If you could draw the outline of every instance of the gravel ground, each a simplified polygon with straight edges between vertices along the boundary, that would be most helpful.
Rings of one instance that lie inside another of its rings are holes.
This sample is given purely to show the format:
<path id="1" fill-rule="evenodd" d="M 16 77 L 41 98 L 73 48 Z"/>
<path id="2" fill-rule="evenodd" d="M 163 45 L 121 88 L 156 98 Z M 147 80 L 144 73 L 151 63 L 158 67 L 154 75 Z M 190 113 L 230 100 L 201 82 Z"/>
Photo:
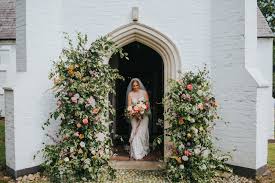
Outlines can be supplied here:
<path id="1" fill-rule="evenodd" d="M 165 183 L 167 182 L 163 176 L 164 175 L 162 171 L 151 171 L 129 170 L 118 170 L 117 173 L 117 177 L 115 180 L 108 182 L 111 183 L 136 183 L 140 182 L 153 183 Z M 27 176 L 21 177 L 19 177 L 16 181 L 11 179 L 10 177 L 3 177 L 0 179 L 0 183 L 1 181 L 9 183 L 25 183 L 29 182 L 36 183 L 49 183 L 49 182 L 45 176 L 40 175 L 40 173 L 36 173 L 38 174 L 31 174 Z M 222 173 L 220 177 L 217 177 L 211 182 L 216 183 L 255 183 L 255 181 L 246 179 L 246 178 L 226 173 Z"/>

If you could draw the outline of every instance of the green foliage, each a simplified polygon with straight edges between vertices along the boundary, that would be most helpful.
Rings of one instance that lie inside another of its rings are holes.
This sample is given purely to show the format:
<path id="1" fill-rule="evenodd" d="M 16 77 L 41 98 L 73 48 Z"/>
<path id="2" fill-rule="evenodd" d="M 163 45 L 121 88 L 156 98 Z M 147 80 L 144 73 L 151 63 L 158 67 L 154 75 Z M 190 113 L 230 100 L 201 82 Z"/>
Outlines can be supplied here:
<path id="1" fill-rule="evenodd" d="M 121 58 L 125 56 L 121 49 L 117 48 L 107 37 L 101 37 L 89 45 L 87 43 L 88 40 L 86 35 L 84 36 L 78 33 L 76 47 L 73 42 L 66 33 L 65 38 L 68 42 L 68 48 L 63 49 L 61 54 L 58 60 L 54 62 L 53 68 L 48 77 L 54 81 L 53 91 L 57 100 L 57 106 L 56 110 L 50 113 L 50 117 L 44 125 L 44 129 L 52 123 L 56 123 L 58 119 L 61 123 L 56 138 L 49 136 L 55 143 L 49 144 L 42 150 L 45 161 L 43 166 L 52 182 L 83 182 L 90 181 L 105 182 L 107 179 L 114 178 L 114 170 L 107 164 L 112 153 L 111 148 L 112 143 L 109 132 L 109 126 L 111 122 L 109 118 L 110 113 L 114 112 L 108 98 L 109 93 L 115 93 L 114 89 L 116 79 L 122 79 L 117 70 L 110 67 L 109 64 L 104 63 L 104 60 L 113 54 L 120 53 Z"/>
<path id="2" fill-rule="evenodd" d="M 273 32 L 275 32 L 275 1 L 273 0 L 257 0 L 258 4 L 259 7 L 266 19 Z"/>
<path id="3" fill-rule="evenodd" d="M 172 80 L 170 83 L 170 88 L 164 99 L 164 101 L 166 108 L 164 115 L 165 115 L 165 120 L 169 123 L 169 127 L 166 129 L 166 134 L 172 144 L 170 148 L 171 153 L 167 165 L 167 176 L 170 181 L 176 182 L 182 180 L 192 183 L 197 182 L 201 183 L 210 182 L 211 178 L 215 175 L 216 170 L 230 170 L 225 164 L 229 157 L 229 155 L 222 154 L 214 147 L 211 136 L 211 132 L 214 126 L 214 120 L 218 119 L 217 110 L 217 103 L 211 91 L 208 75 L 208 72 L 205 67 L 204 70 L 197 72 L 199 73 L 187 72 L 181 75 L 180 80 Z"/>
<path id="4" fill-rule="evenodd" d="M 268 165 L 273 168 L 275 168 L 275 144 L 273 143 L 269 143 L 268 148 Z"/>

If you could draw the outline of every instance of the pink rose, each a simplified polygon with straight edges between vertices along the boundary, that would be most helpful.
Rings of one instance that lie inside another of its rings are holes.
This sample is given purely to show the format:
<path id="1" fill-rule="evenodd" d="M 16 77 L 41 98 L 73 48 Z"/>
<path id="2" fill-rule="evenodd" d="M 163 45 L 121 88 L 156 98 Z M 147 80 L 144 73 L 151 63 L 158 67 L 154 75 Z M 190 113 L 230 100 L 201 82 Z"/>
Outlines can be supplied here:
<path id="1" fill-rule="evenodd" d="M 192 84 L 188 84 L 186 88 L 191 91 L 193 88 Z"/>
<path id="2" fill-rule="evenodd" d="M 179 118 L 179 123 L 180 125 L 184 124 L 184 118 L 182 117 Z"/>
<path id="3" fill-rule="evenodd" d="M 88 119 L 86 118 L 82 120 L 83 124 L 86 125 L 88 124 Z"/>
<path id="4" fill-rule="evenodd" d="M 134 106 L 134 111 L 139 111 L 139 107 L 138 106 Z"/>
<path id="5" fill-rule="evenodd" d="M 73 96 L 72 98 L 71 96 L 71 100 L 73 103 L 77 103 L 77 97 Z"/>
<path id="6" fill-rule="evenodd" d="M 57 106 L 59 109 L 62 103 L 59 99 L 57 102 Z"/>
<path id="7" fill-rule="evenodd" d="M 100 118 L 99 114 L 98 116 L 95 117 L 95 120 L 93 120 L 93 123 L 96 124 L 99 122 Z"/>
<path id="8" fill-rule="evenodd" d="M 94 108 L 92 111 L 93 114 L 97 114 L 99 112 L 99 108 Z"/>
<path id="9" fill-rule="evenodd" d="M 93 107 L 95 106 L 95 100 L 93 96 L 91 96 L 87 99 L 87 103 Z"/>
<path id="10" fill-rule="evenodd" d="M 199 110 L 203 110 L 204 108 L 203 104 L 201 103 L 197 105 L 197 107 Z"/>
<path id="11" fill-rule="evenodd" d="M 192 154 L 189 150 L 185 150 L 184 152 L 185 156 L 191 156 Z"/>
<path id="12" fill-rule="evenodd" d="M 79 132 L 75 132 L 74 135 L 74 136 L 79 137 L 80 133 L 79 135 Z"/>

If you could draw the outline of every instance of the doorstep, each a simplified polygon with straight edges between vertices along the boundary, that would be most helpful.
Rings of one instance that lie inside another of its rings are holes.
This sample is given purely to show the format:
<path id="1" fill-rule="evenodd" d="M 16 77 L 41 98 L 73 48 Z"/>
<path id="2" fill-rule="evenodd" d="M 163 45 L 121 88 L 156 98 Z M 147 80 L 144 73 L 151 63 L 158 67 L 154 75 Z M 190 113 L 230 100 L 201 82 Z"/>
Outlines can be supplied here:
<path id="1" fill-rule="evenodd" d="M 110 162 L 110 166 L 115 169 L 127 169 L 144 170 L 160 170 L 165 168 L 165 163 L 162 161 L 149 161 L 135 160 L 121 161 L 111 160 Z"/>

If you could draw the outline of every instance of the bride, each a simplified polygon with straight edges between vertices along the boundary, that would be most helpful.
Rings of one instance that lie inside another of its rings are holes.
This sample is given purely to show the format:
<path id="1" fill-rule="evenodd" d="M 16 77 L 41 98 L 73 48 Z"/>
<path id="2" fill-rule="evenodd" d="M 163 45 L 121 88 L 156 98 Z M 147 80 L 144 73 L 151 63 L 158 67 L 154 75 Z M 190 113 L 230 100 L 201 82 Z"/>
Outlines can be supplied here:
<path id="1" fill-rule="evenodd" d="M 149 153 L 149 134 L 148 127 L 149 119 L 148 115 L 146 115 L 140 120 L 135 119 L 137 118 L 131 118 L 131 126 L 132 128 L 130 138 L 129 140 L 130 144 L 130 158 L 137 159 L 141 159 Z M 131 106 L 131 105 L 136 103 L 140 100 L 145 100 L 149 107 L 149 98 L 146 90 L 144 86 L 141 81 L 137 78 L 133 78 L 130 82 L 127 89 L 126 99 L 126 103 L 127 107 Z"/>

